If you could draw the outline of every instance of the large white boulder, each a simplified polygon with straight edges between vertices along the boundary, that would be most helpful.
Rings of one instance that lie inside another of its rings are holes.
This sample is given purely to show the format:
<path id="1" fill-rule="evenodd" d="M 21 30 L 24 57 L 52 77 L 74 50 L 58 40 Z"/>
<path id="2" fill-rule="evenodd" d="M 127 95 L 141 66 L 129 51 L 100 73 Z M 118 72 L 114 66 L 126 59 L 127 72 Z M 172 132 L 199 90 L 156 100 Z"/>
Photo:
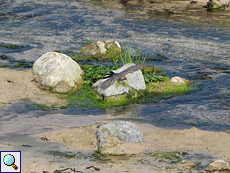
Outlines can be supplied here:
<path id="1" fill-rule="evenodd" d="M 53 90 L 51 91 L 65 92 L 73 90 L 77 90 L 81 87 L 80 86 L 84 84 L 84 81 L 81 76 L 84 72 L 77 63 L 68 56 L 64 54 L 56 52 L 48 52 L 40 57 L 40 58 L 36 60 L 33 66 L 33 72 L 35 80 L 38 84 L 38 87 L 44 89 Z"/>

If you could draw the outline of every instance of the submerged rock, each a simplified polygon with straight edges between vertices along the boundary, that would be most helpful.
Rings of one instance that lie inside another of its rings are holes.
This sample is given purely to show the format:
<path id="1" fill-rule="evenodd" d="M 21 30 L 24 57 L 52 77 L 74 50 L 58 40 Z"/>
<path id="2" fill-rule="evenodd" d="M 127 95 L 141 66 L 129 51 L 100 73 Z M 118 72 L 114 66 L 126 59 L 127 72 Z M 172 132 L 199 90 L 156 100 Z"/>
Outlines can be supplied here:
<path id="1" fill-rule="evenodd" d="M 227 161 L 221 160 L 217 160 L 213 162 L 204 170 L 211 172 L 215 172 L 219 171 L 217 172 L 222 171 L 230 171 L 230 167 L 229 163 L 225 162 Z"/>
<path id="2" fill-rule="evenodd" d="M 98 144 L 98 148 L 101 149 L 109 147 L 114 146 L 115 142 L 116 141 L 109 142 L 109 138 L 114 137 L 119 137 L 117 138 L 121 141 L 130 142 L 136 143 L 145 141 L 144 140 L 143 135 L 141 131 L 138 127 L 131 123 L 126 121 L 117 121 L 112 123 L 111 123 L 100 126 L 98 131 L 97 132 Z"/>
<path id="3" fill-rule="evenodd" d="M 87 56 L 93 56 L 100 55 L 106 57 L 106 54 L 109 54 L 109 52 L 114 55 L 120 53 L 122 50 L 120 44 L 116 41 L 107 40 L 105 41 L 100 41 L 94 42 L 88 45 L 83 47 L 80 49 L 83 54 Z"/>
<path id="4" fill-rule="evenodd" d="M 102 79 L 93 84 L 93 86 L 91 87 L 95 88 L 97 94 L 101 95 L 102 94 L 106 97 L 121 95 L 125 93 L 129 93 L 132 89 L 139 91 L 140 90 L 145 90 L 146 88 L 146 87 L 143 75 L 141 71 L 139 70 L 129 73 L 125 76 L 126 78 L 125 80 L 121 81 L 117 81 L 112 85 L 105 89 L 102 89 L 98 87 L 102 83 L 104 79 Z M 123 71 L 132 66 L 135 66 L 135 64 L 131 63 L 133 64 L 127 63 L 129 64 L 126 64 L 122 67 L 114 72 L 119 73 Z"/>
<path id="5" fill-rule="evenodd" d="M 34 78 L 37 83 L 39 88 L 55 91 L 62 92 L 66 92 L 72 90 L 76 90 L 80 88 L 80 86 L 84 84 L 84 81 L 81 76 L 81 74 L 85 73 L 83 71 L 78 64 L 68 56 L 67 55 L 55 52 L 48 52 L 40 57 L 40 58 L 36 60 L 33 66 L 33 70 Z"/>

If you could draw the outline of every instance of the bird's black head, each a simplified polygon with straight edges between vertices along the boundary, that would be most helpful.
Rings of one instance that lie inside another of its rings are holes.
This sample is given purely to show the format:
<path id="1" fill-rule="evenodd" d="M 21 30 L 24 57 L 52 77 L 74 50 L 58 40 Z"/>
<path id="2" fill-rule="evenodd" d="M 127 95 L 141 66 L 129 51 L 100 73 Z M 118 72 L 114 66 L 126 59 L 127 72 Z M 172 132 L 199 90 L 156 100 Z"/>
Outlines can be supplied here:
<path id="1" fill-rule="evenodd" d="M 112 75 L 117 73 L 114 71 L 110 71 L 111 76 Z"/>
<path id="2" fill-rule="evenodd" d="M 111 71 L 109 72 L 111 73 L 107 74 L 106 75 L 103 79 L 109 78 L 113 76 L 113 75 L 117 73 L 115 71 Z"/>

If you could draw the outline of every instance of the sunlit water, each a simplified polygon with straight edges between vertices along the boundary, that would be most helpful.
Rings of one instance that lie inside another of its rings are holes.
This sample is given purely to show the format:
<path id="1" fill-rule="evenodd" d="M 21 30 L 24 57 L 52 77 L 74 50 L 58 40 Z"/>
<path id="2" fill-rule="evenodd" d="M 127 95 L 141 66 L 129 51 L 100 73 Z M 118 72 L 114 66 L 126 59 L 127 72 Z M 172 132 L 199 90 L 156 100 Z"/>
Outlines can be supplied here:
<path id="1" fill-rule="evenodd" d="M 110 39 L 120 42 L 131 42 L 134 48 L 136 47 L 144 53 L 165 55 L 163 59 L 154 62 L 157 68 L 164 69 L 168 77 L 178 76 L 203 84 L 199 91 L 193 93 L 172 97 L 174 98 L 163 99 L 153 103 L 146 103 L 139 105 L 131 105 L 127 107 L 104 110 L 98 108 L 92 109 L 77 107 L 64 110 L 54 110 L 46 111 L 29 109 L 28 102 L 16 103 L 5 109 L 1 110 L 0 117 L 1 124 L 19 118 L 23 115 L 27 114 L 29 118 L 45 116 L 50 113 L 53 114 L 60 113 L 73 116 L 87 115 L 93 115 L 97 116 L 106 114 L 108 118 L 139 119 L 143 122 L 149 122 L 163 127 L 176 128 L 187 128 L 195 126 L 201 129 L 216 130 L 224 131 L 230 128 L 230 87 L 229 83 L 230 79 L 230 27 L 206 23 L 201 23 L 183 22 L 165 17 L 157 17 L 149 15 L 127 12 L 125 8 L 121 5 L 107 5 L 96 2 L 92 3 L 83 1 L 63 1 L 53 2 L 46 0 L 34 1 L 16 0 L 2 0 L 0 3 L 0 43 L 22 45 L 26 47 L 17 50 L 13 50 L 0 47 L 0 55 L 6 55 L 8 60 L 0 60 L 1 65 L 9 63 L 9 60 L 18 60 L 24 59 L 29 62 L 33 62 L 46 52 L 56 50 L 63 51 L 68 50 L 79 52 L 81 47 L 87 45 L 87 39 L 93 41 Z M 92 62 L 95 64 L 113 64 L 110 62 L 99 62 Z"/>

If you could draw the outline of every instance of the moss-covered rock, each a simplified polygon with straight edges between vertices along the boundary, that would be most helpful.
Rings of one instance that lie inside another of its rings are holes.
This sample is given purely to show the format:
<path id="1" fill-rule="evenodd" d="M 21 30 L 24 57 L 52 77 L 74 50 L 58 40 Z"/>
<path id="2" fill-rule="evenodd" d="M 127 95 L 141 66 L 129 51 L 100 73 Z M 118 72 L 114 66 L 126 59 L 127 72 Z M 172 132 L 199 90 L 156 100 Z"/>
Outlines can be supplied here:
<path id="1" fill-rule="evenodd" d="M 154 95 L 164 95 L 177 94 L 181 94 L 191 92 L 195 89 L 190 89 L 192 88 L 188 87 L 195 83 L 191 81 L 189 81 L 184 79 L 183 82 L 175 82 L 177 83 L 171 82 L 170 78 L 164 76 L 165 80 L 164 82 L 151 82 L 147 84 L 147 92 Z"/>
<path id="2" fill-rule="evenodd" d="M 85 46 L 80 49 L 81 53 L 85 55 L 86 56 L 90 56 L 90 57 L 94 56 L 95 58 L 102 59 L 111 59 L 119 55 L 122 50 L 120 44 L 116 41 L 107 40 L 105 41 L 100 41 L 94 42 L 90 44 Z"/>

